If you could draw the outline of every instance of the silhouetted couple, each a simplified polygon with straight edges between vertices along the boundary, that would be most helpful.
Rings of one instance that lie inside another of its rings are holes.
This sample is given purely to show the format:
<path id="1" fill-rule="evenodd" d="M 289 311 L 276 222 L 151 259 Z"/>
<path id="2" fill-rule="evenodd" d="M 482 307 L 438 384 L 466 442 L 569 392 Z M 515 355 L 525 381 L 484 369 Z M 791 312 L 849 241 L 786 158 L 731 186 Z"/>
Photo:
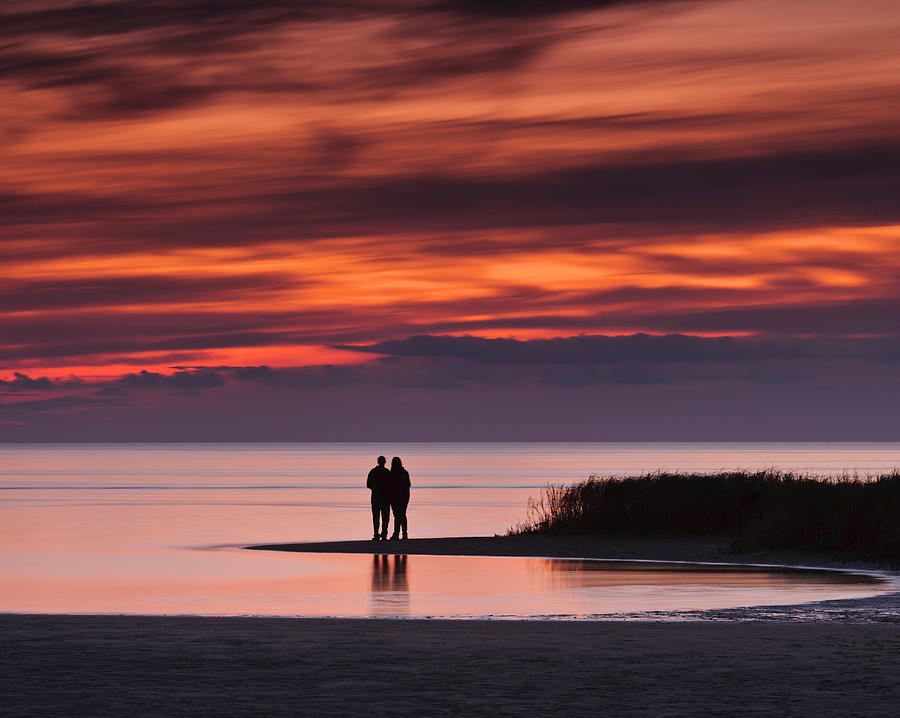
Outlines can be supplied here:
<path id="1" fill-rule="evenodd" d="M 372 541 L 386 540 L 390 514 L 392 510 L 394 519 L 394 529 L 390 539 L 408 539 L 406 514 L 410 496 L 410 478 L 399 457 L 393 457 L 390 470 L 385 467 L 386 460 L 384 456 L 378 456 L 377 466 L 370 470 L 366 485 L 371 491 L 371 503 L 374 533 Z"/>

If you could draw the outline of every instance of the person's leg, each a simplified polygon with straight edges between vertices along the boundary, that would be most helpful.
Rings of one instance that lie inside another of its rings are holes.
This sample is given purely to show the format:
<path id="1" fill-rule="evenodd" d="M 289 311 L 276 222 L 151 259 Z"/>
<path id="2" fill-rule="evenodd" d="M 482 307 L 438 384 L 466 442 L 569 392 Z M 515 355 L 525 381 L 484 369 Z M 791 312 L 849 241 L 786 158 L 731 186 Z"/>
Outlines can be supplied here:
<path id="1" fill-rule="evenodd" d="M 373 527 L 373 535 L 372 540 L 377 540 L 379 536 L 379 519 L 381 511 L 380 506 L 376 500 L 374 494 L 370 498 L 371 504 Z"/>
<path id="2" fill-rule="evenodd" d="M 407 519 L 407 513 L 408 499 L 406 500 L 402 500 L 400 506 L 400 523 L 402 531 L 402 536 L 404 539 L 408 538 Z"/>
<path id="3" fill-rule="evenodd" d="M 390 503 L 393 514 L 394 522 L 394 528 L 391 537 L 393 539 L 399 538 L 399 533 L 401 525 L 401 512 L 397 500 L 392 499 Z"/>
<path id="4" fill-rule="evenodd" d="M 388 526 L 390 517 L 390 503 L 386 501 L 382 500 L 380 507 L 380 511 L 382 523 L 381 533 L 380 535 L 382 540 L 386 539 L 387 537 Z"/>

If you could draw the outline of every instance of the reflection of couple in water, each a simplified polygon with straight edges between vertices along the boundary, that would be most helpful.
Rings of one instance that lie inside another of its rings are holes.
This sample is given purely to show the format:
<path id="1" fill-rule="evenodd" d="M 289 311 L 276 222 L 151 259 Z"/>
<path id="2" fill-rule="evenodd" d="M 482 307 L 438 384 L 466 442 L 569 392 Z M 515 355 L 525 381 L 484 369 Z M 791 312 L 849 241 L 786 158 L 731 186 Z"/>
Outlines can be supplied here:
<path id="1" fill-rule="evenodd" d="M 407 555 L 397 555 L 393 556 L 373 554 L 372 587 L 373 592 L 401 592 L 409 590 L 406 575 L 407 561 Z M 393 559 L 393 566 L 391 569 L 390 559 Z"/>
<path id="2" fill-rule="evenodd" d="M 409 615 L 410 596 L 407 575 L 407 558 L 406 554 L 388 555 L 374 553 L 373 559 L 371 593 L 372 605 L 372 613 L 376 615 L 390 616 Z"/>
<path id="3" fill-rule="evenodd" d="M 370 470 L 366 485 L 371 491 L 371 503 L 374 533 L 372 541 L 386 540 L 390 512 L 393 511 L 394 529 L 390 539 L 408 539 L 406 513 L 410 495 L 410 478 L 399 457 L 393 457 L 390 471 L 385 466 L 386 460 L 384 456 L 378 456 L 377 466 Z"/>

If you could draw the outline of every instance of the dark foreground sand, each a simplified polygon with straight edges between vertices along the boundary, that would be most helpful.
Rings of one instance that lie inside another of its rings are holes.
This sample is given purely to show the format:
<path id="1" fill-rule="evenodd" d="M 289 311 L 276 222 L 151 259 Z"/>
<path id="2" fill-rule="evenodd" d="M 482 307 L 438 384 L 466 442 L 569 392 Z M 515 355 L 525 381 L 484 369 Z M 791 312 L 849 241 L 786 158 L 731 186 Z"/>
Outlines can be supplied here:
<path id="1" fill-rule="evenodd" d="M 826 621 L 813 614 L 724 613 L 705 621 L 632 621 L 546 622 L 0 615 L 0 715 L 5 716 L 582 716 L 900 716 L 900 618 L 893 598 L 840 603 Z M 718 540 L 623 537 L 542 539 L 416 539 L 398 545 L 361 542 L 280 546 L 282 550 L 484 554 L 735 561 L 815 565 L 846 565 L 841 557 L 797 554 L 731 555 Z M 873 606 L 858 620 L 860 604 Z"/>
<path id="2" fill-rule="evenodd" d="M 0 616 L 0 713 L 5 716 L 438 716 L 620 716 L 897 716 L 900 709 L 900 626 L 802 623 L 711 623 L 512 622 L 32 616 Z"/>

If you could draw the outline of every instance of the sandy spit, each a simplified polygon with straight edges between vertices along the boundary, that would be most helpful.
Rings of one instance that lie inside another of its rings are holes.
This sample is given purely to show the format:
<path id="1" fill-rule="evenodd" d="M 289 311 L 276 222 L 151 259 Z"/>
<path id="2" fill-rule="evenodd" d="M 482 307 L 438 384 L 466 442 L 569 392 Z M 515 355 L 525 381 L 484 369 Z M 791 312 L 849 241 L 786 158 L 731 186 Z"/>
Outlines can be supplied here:
<path id="1" fill-rule="evenodd" d="M 609 534 L 572 536 L 509 536 L 430 538 L 375 542 L 368 540 L 328 542 L 268 544 L 246 547 L 250 549 L 324 553 L 360 553 L 430 555 L 473 555 L 619 559 L 784 565 L 875 570 L 882 568 L 874 564 L 858 561 L 849 556 L 834 553 L 801 551 L 766 551 L 735 553 L 731 551 L 728 537 L 704 536 Z"/>

